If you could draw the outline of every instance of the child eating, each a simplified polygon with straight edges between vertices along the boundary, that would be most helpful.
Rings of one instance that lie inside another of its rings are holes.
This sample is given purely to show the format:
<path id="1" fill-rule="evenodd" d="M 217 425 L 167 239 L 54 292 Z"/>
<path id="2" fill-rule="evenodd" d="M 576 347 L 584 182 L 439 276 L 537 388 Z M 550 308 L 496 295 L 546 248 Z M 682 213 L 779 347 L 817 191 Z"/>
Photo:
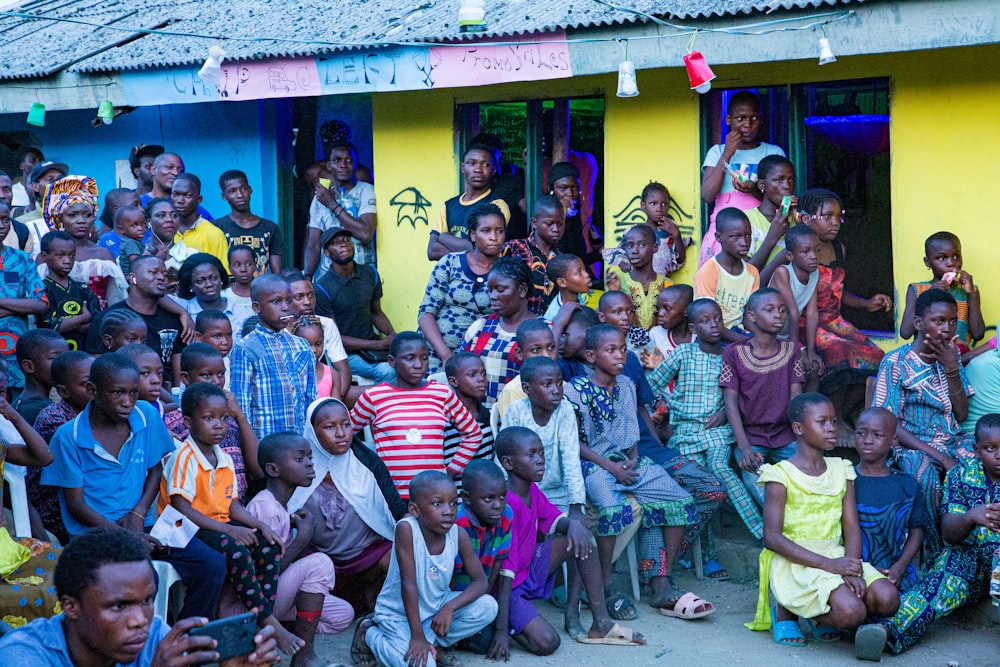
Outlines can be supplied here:
<path id="1" fill-rule="evenodd" d="M 751 294 L 758 290 L 760 281 L 758 270 L 746 261 L 751 241 L 751 224 L 745 213 L 734 208 L 727 208 L 719 212 L 716 218 L 716 238 L 721 247 L 720 251 L 700 268 L 694 277 L 693 282 L 696 298 L 707 297 L 716 301 L 722 309 L 724 321 L 723 341 L 728 343 L 739 342 L 747 337 L 743 329 L 744 308 Z"/>
<path id="2" fill-rule="evenodd" d="M 862 625 L 868 616 L 890 617 L 899 606 L 899 596 L 891 582 L 861 558 L 862 542 L 853 487 L 854 471 L 848 460 L 824 456 L 837 445 L 837 416 L 831 401 L 818 393 L 806 393 L 793 398 L 787 411 L 795 436 L 795 454 L 776 465 L 762 466 L 760 479 L 765 488 L 765 547 L 760 556 L 760 586 L 756 617 L 747 627 L 759 631 L 772 629 L 775 643 L 787 646 L 801 646 L 806 644 L 795 617 L 805 618 L 816 641 L 831 642 L 839 640 L 841 630 L 857 630 L 854 642 L 858 659 L 865 659 L 875 645 L 879 655 L 885 642 L 886 631 L 878 625 Z M 768 588 L 775 598 L 775 605 L 770 605 Z"/>
<path id="3" fill-rule="evenodd" d="M 932 272 L 932 280 L 912 283 L 907 288 L 905 309 L 900 324 L 899 331 L 902 338 L 912 338 L 915 333 L 913 318 L 916 299 L 929 289 L 941 289 L 952 295 L 958 306 L 958 320 L 956 334 L 966 353 L 974 342 L 983 339 L 986 329 L 982 313 L 979 288 L 974 284 L 972 276 L 963 269 L 962 247 L 959 238 L 951 232 L 943 231 L 932 235 L 925 240 L 924 246 L 925 250 L 924 263 Z"/>
<path id="4" fill-rule="evenodd" d="M 377 600 L 373 617 L 362 620 L 358 625 L 351 648 L 352 660 L 356 666 L 374 666 L 376 662 L 393 667 L 434 665 L 438 646 L 447 647 L 479 632 L 497 617 L 497 601 L 486 593 L 486 577 L 467 533 L 456 525 L 457 495 L 453 481 L 441 471 L 425 470 L 412 478 L 409 485 L 409 514 L 397 523 L 388 576 Z M 452 591 L 449 586 L 455 569 L 456 557 L 460 557 L 471 583 L 462 591 Z"/>

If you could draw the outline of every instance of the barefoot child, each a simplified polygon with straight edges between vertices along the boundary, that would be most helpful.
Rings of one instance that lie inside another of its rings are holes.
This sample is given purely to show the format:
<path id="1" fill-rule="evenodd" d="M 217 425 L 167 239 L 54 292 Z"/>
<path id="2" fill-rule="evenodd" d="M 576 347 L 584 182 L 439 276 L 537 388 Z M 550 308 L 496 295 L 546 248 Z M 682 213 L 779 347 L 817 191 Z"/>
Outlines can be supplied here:
<path id="1" fill-rule="evenodd" d="M 429 361 L 429 351 L 423 338 L 415 332 L 400 332 L 392 340 L 388 362 L 396 372 L 396 380 L 368 387 L 358 399 L 350 415 L 355 434 L 371 424 L 376 451 L 385 463 L 402 498 L 407 501 L 409 481 L 417 474 L 425 470 L 446 471 L 453 479 L 459 477 L 463 469 L 478 451 L 482 443 L 482 433 L 474 418 L 449 388 L 434 381 L 424 380 Z M 459 447 L 448 464 L 444 458 L 444 433 L 448 424 L 454 425 L 462 435 Z"/>
<path id="2" fill-rule="evenodd" d="M 40 257 L 49 272 L 43 281 L 48 302 L 46 311 L 38 320 L 38 327 L 51 329 L 61 334 L 74 349 L 84 349 L 92 315 L 100 311 L 101 307 L 97 296 L 83 283 L 70 278 L 76 259 L 76 245 L 72 237 L 63 230 L 49 232 L 42 237 Z"/>
<path id="3" fill-rule="evenodd" d="M 647 224 L 634 226 L 626 232 L 622 240 L 622 246 L 632 267 L 627 273 L 617 266 L 612 266 L 608 271 L 607 286 L 609 290 L 619 290 L 630 296 L 635 308 L 637 325 L 647 330 L 654 325 L 659 292 L 673 283 L 661 274 L 656 273 L 652 266 L 653 258 L 659 246 L 654 229 Z"/>
<path id="4" fill-rule="evenodd" d="M 745 213 L 733 208 L 727 208 L 719 212 L 716 218 L 716 238 L 721 247 L 719 253 L 707 261 L 694 276 L 693 283 L 696 298 L 705 297 L 714 299 L 722 308 L 724 321 L 723 341 L 731 344 L 745 339 L 747 335 L 743 328 L 744 309 L 751 294 L 759 288 L 760 281 L 758 270 L 746 261 L 751 241 L 751 224 Z"/>
<path id="5" fill-rule="evenodd" d="M 520 365 L 529 359 L 542 356 L 556 361 L 558 352 L 556 342 L 552 329 L 543 319 L 531 319 L 523 322 L 517 327 L 515 356 Z M 509 407 L 526 396 L 523 389 L 521 376 L 519 375 L 504 386 L 496 403 L 496 408 L 501 424 Z"/>
<path id="6" fill-rule="evenodd" d="M 447 647 L 466 637 L 477 634 L 497 616 L 497 602 L 486 593 L 486 578 L 467 533 L 455 524 L 458 503 L 454 483 L 442 472 L 426 470 L 411 478 L 410 485 L 409 513 L 396 526 L 389 573 L 376 604 L 374 617 L 359 622 L 351 650 L 355 665 L 374 665 L 376 660 L 387 667 L 435 667 L 438 646 Z M 450 591 L 450 585 L 458 555 L 471 582 L 463 591 Z"/>
<path id="7" fill-rule="evenodd" d="M 305 642 L 284 628 L 273 614 L 280 560 L 285 547 L 272 529 L 249 514 L 234 492 L 236 482 L 232 459 L 218 447 L 228 431 L 228 400 L 223 390 L 211 384 L 202 382 L 188 386 L 182 398 L 182 410 L 190 435 L 181 446 L 167 455 L 160 484 L 159 511 L 163 511 L 168 503 L 199 526 L 197 537 L 211 548 L 225 556 L 228 577 L 247 611 L 258 609 L 258 624 L 274 627 L 279 648 L 286 654 L 295 655 Z"/>
<path id="8" fill-rule="evenodd" d="M 960 343 L 965 346 L 964 353 L 977 341 L 984 337 L 986 329 L 981 307 L 979 288 L 975 285 L 971 275 L 963 269 L 962 247 L 959 238 L 951 232 L 941 231 L 927 238 L 924 245 L 925 250 L 924 263 L 932 272 L 932 280 L 910 284 L 907 289 L 905 310 L 900 323 L 900 337 L 911 338 L 915 333 L 913 322 L 914 308 L 917 296 L 932 288 L 941 289 L 950 293 L 958 303 L 958 321 L 956 332 Z"/>
<path id="9" fill-rule="evenodd" d="M 317 398 L 326 398 L 332 395 L 336 371 L 328 364 L 324 362 L 325 348 L 325 342 L 323 328 L 318 318 L 314 316 L 301 316 L 294 321 L 290 329 L 292 334 L 304 339 L 309 343 L 316 360 L 315 364 L 317 383 Z"/>
<path id="10" fill-rule="evenodd" d="M 490 410 L 482 404 L 486 395 L 487 379 L 485 366 L 481 357 L 470 352 L 461 352 L 452 356 L 445 364 L 445 372 L 450 387 L 462 404 L 474 418 L 482 434 L 482 442 L 473 459 L 494 460 L 494 435 L 490 422 Z M 453 423 L 445 427 L 443 448 L 445 464 L 449 465 L 460 447 L 464 436 Z M 461 493 L 462 485 L 461 476 L 455 478 L 457 491 Z"/>
<path id="11" fill-rule="evenodd" d="M 573 405 L 580 423 L 582 465 L 587 495 L 597 509 L 596 536 L 607 604 L 621 614 L 635 617 L 634 604 L 623 594 L 612 589 L 612 560 L 616 536 L 636 521 L 625 493 L 632 493 L 642 509 L 639 566 L 642 575 L 651 579 L 653 593 L 650 603 L 664 615 L 690 619 L 705 616 L 715 611 L 710 603 L 675 589 L 669 579 L 670 568 L 683 541 L 686 527 L 697 522 L 698 517 L 691 496 L 677 485 L 660 465 L 637 453 L 640 432 L 636 411 L 635 384 L 623 374 L 627 352 L 624 338 L 619 329 L 610 325 L 599 325 L 588 329 L 585 340 L 586 359 L 592 368 L 592 375 L 574 377 L 566 388 L 566 396 Z"/>
<path id="12" fill-rule="evenodd" d="M 347 629 L 355 615 L 347 602 L 330 594 L 335 582 L 334 564 L 326 554 L 307 550 L 315 530 L 317 516 L 304 507 L 290 516 L 287 504 L 296 488 L 309 486 L 314 476 L 310 445 L 302 436 L 286 432 L 271 434 L 262 440 L 258 453 L 258 465 L 265 472 L 266 487 L 252 499 L 245 510 L 257 520 L 270 528 L 284 547 L 274 606 L 274 616 L 280 621 L 293 624 L 293 633 L 304 641 L 304 646 L 292 659 L 292 667 L 312 667 L 325 664 L 315 655 L 314 640 L 316 634 L 335 634 Z M 292 527 L 297 531 L 292 539 Z"/>
<path id="13" fill-rule="evenodd" d="M 805 618 L 815 639 L 822 642 L 838 641 L 841 630 L 857 630 L 855 645 L 859 660 L 867 657 L 875 644 L 880 655 L 887 633 L 878 625 L 861 626 L 869 616 L 890 617 L 899 606 L 899 596 L 891 582 L 861 558 L 862 542 L 854 493 L 854 471 L 848 460 L 824 456 L 837 445 L 837 415 L 831 402 L 821 394 L 809 393 L 794 397 L 787 411 L 795 436 L 795 454 L 776 465 L 763 465 L 760 480 L 765 487 L 765 547 L 760 556 L 760 584 L 756 618 L 747 627 L 756 631 L 771 629 L 776 643 L 788 646 L 800 646 L 806 644 L 795 617 Z M 769 603 L 769 587 L 776 604 Z"/>
<path id="14" fill-rule="evenodd" d="M 670 398 L 670 419 L 674 432 L 667 445 L 696 461 L 724 482 L 728 497 L 751 533 L 758 540 L 763 537 L 763 522 L 761 514 L 740 478 L 733 472 L 730 463 L 735 438 L 726 418 L 724 397 L 719 382 L 723 361 L 721 309 L 713 300 L 702 298 L 694 301 L 688 306 L 687 319 L 697 341 L 679 346 L 667 359 L 650 374 L 649 380 L 655 391 L 662 393 L 668 384 L 675 383 Z"/>
<path id="15" fill-rule="evenodd" d="M 785 306 L 780 294 L 772 288 L 763 288 L 753 293 L 746 304 L 747 320 L 756 332 L 751 339 L 725 347 L 719 384 L 723 391 L 727 418 L 733 431 L 744 482 L 757 503 L 763 507 L 763 494 L 757 483 L 757 472 L 762 463 L 777 463 L 791 456 L 795 448 L 795 436 L 787 415 L 789 401 L 802 392 L 805 376 L 798 345 L 776 338 L 785 323 Z"/>
<path id="16" fill-rule="evenodd" d="M 820 239 L 808 225 L 794 225 L 785 235 L 785 256 L 789 264 L 777 266 L 768 286 L 779 290 L 786 304 L 787 318 L 781 337 L 803 347 L 803 359 L 811 388 L 818 389 L 818 381 L 823 372 L 823 363 L 815 349 L 818 323 L 817 290 L 819 275 L 817 255 Z"/>
<path id="17" fill-rule="evenodd" d="M 498 621 L 496 639 L 499 657 L 506 659 L 509 654 L 504 638 L 506 629 L 517 643 L 535 655 L 550 655 L 560 646 L 560 636 L 537 611 L 531 600 L 551 597 L 556 573 L 562 563 L 572 557 L 590 596 L 593 620 L 589 631 L 584 631 L 580 622 L 578 604 L 567 604 L 564 629 L 579 643 L 633 645 L 646 643 L 643 636 L 614 622 L 608 614 L 604 600 L 600 559 L 592 559 L 592 536 L 581 516 L 570 518 L 552 503 L 537 486 L 545 474 L 544 448 L 537 435 L 523 427 L 509 427 L 500 432 L 497 443 L 499 459 L 508 475 L 507 500 L 513 512 L 511 552 L 504 569 L 512 573 L 512 579 L 502 578 L 497 598 L 508 610 L 508 622 Z M 544 535 L 548 538 L 538 543 L 538 535 Z"/>
<path id="18" fill-rule="evenodd" d="M 592 280 L 582 259 L 575 255 L 567 254 L 559 254 L 549 260 L 546 269 L 549 280 L 556 285 L 555 295 L 550 302 L 545 312 L 544 319 L 554 321 L 563 305 L 569 303 L 582 303 L 591 290 Z"/>
<path id="19" fill-rule="evenodd" d="M 891 412 L 881 408 L 868 408 L 861 413 L 857 426 L 855 440 L 860 462 L 856 468 L 855 495 L 862 535 L 862 558 L 881 572 L 901 591 L 905 592 L 917 582 L 917 574 L 914 559 L 921 549 L 927 518 L 916 479 L 893 470 L 887 464 L 891 450 L 896 443 L 896 419 Z"/>

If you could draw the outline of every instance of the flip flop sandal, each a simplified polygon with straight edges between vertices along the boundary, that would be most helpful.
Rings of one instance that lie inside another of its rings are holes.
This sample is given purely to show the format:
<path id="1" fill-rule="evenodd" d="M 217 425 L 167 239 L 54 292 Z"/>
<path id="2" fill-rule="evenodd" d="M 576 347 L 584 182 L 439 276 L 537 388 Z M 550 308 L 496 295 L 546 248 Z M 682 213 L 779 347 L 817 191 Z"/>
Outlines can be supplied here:
<path id="1" fill-rule="evenodd" d="M 577 642 L 585 644 L 598 644 L 628 646 L 637 646 L 645 644 L 645 640 L 643 636 L 622 625 L 615 623 L 605 636 L 600 638 L 594 638 L 590 637 L 585 633 L 574 638 Z"/>
<path id="2" fill-rule="evenodd" d="M 731 575 L 725 570 L 717 560 L 713 559 L 704 564 L 703 569 L 704 577 L 709 580 L 719 582 L 731 580 Z"/>
<path id="3" fill-rule="evenodd" d="M 842 635 L 839 629 L 829 625 L 817 626 L 812 619 L 804 619 L 814 639 L 822 643 L 834 643 L 840 640 Z"/>
<path id="4" fill-rule="evenodd" d="M 634 620 L 639 615 L 632 599 L 620 591 L 613 591 L 605 594 L 606 602 L 606 606 L 609 616 L 616 621 L 621 621 Z"/>
<path id="5" fill-rule="evenodd" d="M 776 621 L 776 608 L 771 606 L 772 632 L 774 642 L 780 645 L 795 647 L 804 647 L 806 644 L 806 640 L 799 627 L 797 620 L 792 620 Z"/>
<path id="6" fill-rule="evenodd" d="M 672 608 L 659 608 L 659 613 L 665 616 L 690 620 L 702 618 L 715 613 L 715 607 L 709 602 L 700 598 L 691 592 L 687 592 L 678 599 Z"/>
<path id="7" fill-rule="evenodd" d="M 356 667 L 376 667 L 377 662 L 371 650 L 367 645 L 365 639 L 365 634 L 369 628 L 374 625 L 373 618 L 373 614 L 368 614 L 358 619 L 357 627 L 350 648 L 350 655 L 352 664 Z"/>
<path id="8" fill-rule="evenodd" d="M 879 624 L 866 624 L 857 629 L 855 636 L 855 650 L 857 659 L 869 661 L 880 662 L 885 647 L 887 635 L 885 628 Z"/>

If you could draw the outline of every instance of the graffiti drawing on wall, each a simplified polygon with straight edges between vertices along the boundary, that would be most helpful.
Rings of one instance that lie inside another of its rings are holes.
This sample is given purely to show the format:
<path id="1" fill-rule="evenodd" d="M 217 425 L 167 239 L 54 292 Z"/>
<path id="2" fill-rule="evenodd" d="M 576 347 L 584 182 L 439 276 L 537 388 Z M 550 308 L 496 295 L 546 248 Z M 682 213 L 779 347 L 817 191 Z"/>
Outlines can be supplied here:
<path id="1" fill-rule="evenodd" d="M 640 207 L 641 197 L 636 195 L 617 213 L 613 215 L 614 228 L 613 235 L 616 242 L 620 242 L 626 232 L 632 226 L 645 223 L 647 217 Z M 670 217 L 678 227 L 683 238 L 693 237 L 694 232 L 693 215 L 682 208 L 675 198 L 671 198 L 670 209 Z"/>
<path id="2" fill-rule="evenodd" d="M 419 223 L 426 226 L 430 225 L 427 210 L 433 204 L 416 188 L 411 186 L 402 190 L 391 198 L 390 205 L 396 207 L 397 221 L 397 227 L 408 222 L 414 230 Z"/>

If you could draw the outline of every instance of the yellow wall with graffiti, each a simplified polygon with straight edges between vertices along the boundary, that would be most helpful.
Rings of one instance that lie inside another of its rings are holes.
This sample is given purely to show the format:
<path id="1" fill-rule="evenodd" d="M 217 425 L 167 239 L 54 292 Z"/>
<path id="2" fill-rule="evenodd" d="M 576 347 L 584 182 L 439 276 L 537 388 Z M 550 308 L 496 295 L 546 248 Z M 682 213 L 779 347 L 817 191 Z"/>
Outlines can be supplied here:
<path id="1" fill-rule="evenodd" d="M 616 76 L 610 75 L 486 87 L 373 95 L 374 158 L 379 192 L 379 269 L 388 287 L 383 305 L 398 329 L 415 327 L 416 312 L 432 266 L 424 254 L 429 228 L 423 223 L 397 222 L 404 208 L 390 204 L 396 194 L 415 187 L 431 204 L 425 215 L 436 216 L 443 201 L 457 193 L 453 110 L 458 103 L 601 95 L 606 99 L 604 184 L 606 231 L 614 232 L 614 215 L 631 210 L 630 201 L 650 179 L 666 183 L 681 210 L 691 214 L 696 243 L 700 243 L 699 99 L 689 88 L 682 68 L 639 71 L 639 98 L 615 98 Z M 1000 265 L 993 258 L 995 206 L 990 195 L 997 179 L 991 153 L 981 142 L 992 137 L 1000 102 L 1000 78 L 982 64 L 1000 59 L 1000 45 L 971 48 L 845 58 L 821 68 L 812 60 L 715 68 L 717 87 L 761 86 L 884 77 L 891 77 L 891 163 L 893 263 L 897 292 L 901 297 L 908 283 L 925 279 L 922 244 L 927 235 L 944 228 L 956 232 L 964 241 L 965 265 L 982 288 L 987 324 L 1000 318 L 1000 301 L 992 297 L 990 287 L 1000 283 Z M 694 261 L 678 276 L 684 282 L 693 275 Z"/>

